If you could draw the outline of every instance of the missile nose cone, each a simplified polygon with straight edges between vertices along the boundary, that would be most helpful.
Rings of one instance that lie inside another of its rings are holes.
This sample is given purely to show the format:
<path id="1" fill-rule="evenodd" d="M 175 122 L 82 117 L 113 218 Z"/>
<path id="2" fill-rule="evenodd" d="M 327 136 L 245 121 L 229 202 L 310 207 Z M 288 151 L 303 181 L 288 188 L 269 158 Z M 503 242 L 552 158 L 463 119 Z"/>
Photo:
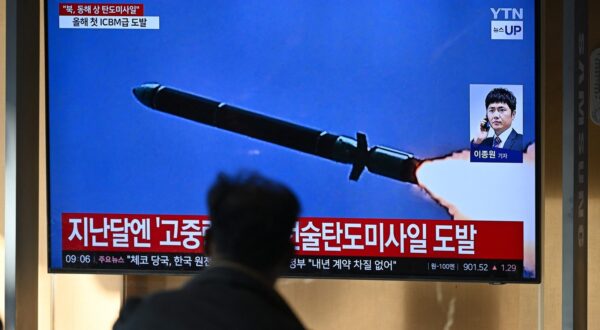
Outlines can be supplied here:
<path id="1" fill-rule="evenodd" d="M 145 105 L 149 107 L 154 108 L 154 97 L 161 86 L 160 84 L 152 83 L 147 83 L 134 88 L 133 87 L 133 92 L 134 96 L 138 99 L 138 101 Z"/>

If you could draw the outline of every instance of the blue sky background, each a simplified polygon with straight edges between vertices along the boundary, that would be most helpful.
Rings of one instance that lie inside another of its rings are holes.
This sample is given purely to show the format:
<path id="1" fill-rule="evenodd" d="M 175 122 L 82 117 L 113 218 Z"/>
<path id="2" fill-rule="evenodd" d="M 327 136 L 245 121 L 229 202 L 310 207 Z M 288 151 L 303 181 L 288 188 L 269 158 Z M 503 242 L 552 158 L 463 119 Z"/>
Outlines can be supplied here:
<path id="1" fill-rule="evenodd" d="M 470 146 L 469 84 L 524 85 L 523 118 L 525 144 L 534 140 L 534 105 L 535 77 L 533 1 L 458 1 L 436 0 L 414 1 L 314 1 L 136 1 L 144 4 L 145 16 L 160 16 L 160 30 L 91 30 L 58 28 L 58 1 L 48 1 L 48 64 L 51 267 L 61 267 L 60 215 L 64 212 L 144 213 L 157 214 L 206 214 L 205 193 L 219 171 L 256 170 L 287 183 L 301 198 L 304 216 L 428 219 L 448 219 L 447 212 L 415 186 L 365 172 L 357 183 L 347 180 L 351 167 L 154 111 L 135 101 L 131 88 L 147 82 L 159 83 L 281 119 L 338 134 L 354 136 L 358 130 L 367 134 L 369 146 L 382 145 L 414 153 L 419 159 L 437 157 Z M 493 18 L 490 7 L 524 8 L 524 37 L 523 41 L 490 40 L 490 22 Z"/>

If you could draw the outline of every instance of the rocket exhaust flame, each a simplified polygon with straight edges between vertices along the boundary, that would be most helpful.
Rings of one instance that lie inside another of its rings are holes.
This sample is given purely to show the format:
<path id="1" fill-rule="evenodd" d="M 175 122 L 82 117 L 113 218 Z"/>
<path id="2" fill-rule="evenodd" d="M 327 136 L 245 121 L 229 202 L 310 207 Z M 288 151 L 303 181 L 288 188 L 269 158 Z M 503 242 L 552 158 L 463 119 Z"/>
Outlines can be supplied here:
<path id="1" fill-rule="evenodd" d="M 416 174 L 419 184 L 423 188 L 437 201 L 446 208 L 452 217 L 457 220 L 478 219 L 484 219 L 489 217 L 490 209 L 497 209 L 493 213 L 506 220 L 521 220 L 518 215 L 529 212 L 520 212 L 515 203 L 509 207 L 501 207 L 503 203 L 497 197 L 506 197 L 507 201 L 512 201 L 535 198 L 534 185 L 523 184 L 528 180 L 533 180 L 535 145 L 530 145 L 524 155 L 524 163 L 529 166 L 518 164 L 471 163 L 468 150 L 459 151 L 443 158 L 427 160 L 423 161 Z M 535 204 L 531 203 L 519 203 L 525 207 Z"/>
<path id="2" fill-rule="evenodd" d="M 524 221 L 524 266 L 529 271 L 533 271 L 535 263 L 534 249 L 535 245 L 535 209 L 531 209 L 530 205 L 535 205 L 535 144 L 531 144 L 523 154 L 523 164 L 497 163 L 480 163 L 470 162 L 470 155 L 469 150 L 463 150 L 442 158 L 423 161 L 416 173 L 419 185 L 435 200 L 446 209 L 454 220 L 481 220 L 486 219 L 497 221 Z M 491 214 L 494 218 L 490 219 Z"/>

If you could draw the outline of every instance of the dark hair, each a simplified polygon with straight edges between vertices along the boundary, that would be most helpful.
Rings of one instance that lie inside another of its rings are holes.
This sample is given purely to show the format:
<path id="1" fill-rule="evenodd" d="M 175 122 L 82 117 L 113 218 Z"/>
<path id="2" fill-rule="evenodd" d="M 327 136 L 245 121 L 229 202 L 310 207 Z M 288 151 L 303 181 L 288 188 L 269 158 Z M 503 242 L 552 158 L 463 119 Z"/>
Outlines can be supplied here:
<path id="1" fill-rule="evenodd" d="M 234 176 L 220 174 L 208 193 L 208 203 L 211 225 L 209 236 L 220 256 L 260 271 L 272 269 L 292 254 L 291 233 L 300 211 L 300 204 L 294 193 L 284 185 L 268 179 L 256 173 L 241 173 Z"/>
<path id="2" fill-rule="evenodd" d="M 488 93 L 485 100 L 486 110 L 490 104 L 495 103 L 506 103 L 511 110 L 511 113 L 515 111 L 517 102 L 515 97 L 512 92 L 506 89 L 502 88 L 495 88 Z"/>

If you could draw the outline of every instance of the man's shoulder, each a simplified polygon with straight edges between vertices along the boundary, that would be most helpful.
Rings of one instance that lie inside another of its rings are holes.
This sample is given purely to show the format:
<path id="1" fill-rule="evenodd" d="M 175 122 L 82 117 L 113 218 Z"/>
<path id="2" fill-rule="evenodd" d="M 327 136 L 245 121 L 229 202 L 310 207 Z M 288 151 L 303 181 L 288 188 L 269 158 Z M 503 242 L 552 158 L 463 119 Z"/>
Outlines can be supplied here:
<path id="1" fill-rule="evenodd" d="M 217 285 L 203 284 L 202 276 L 196 275 L 182 287 L 178 289 L 162 291 L 148 295 L 142 298 L 132 298 L 127 300 L 124 304 L 120 312 L 119 317 L 114 326 L 113 330 L 145 329 L 194 329 L 197 325 L 197 319 L 205 319 L 210 324 L 210 317 L 216 312 L 211 304 L 214 304 L 213 297 L 218 296 L 219 286 Z M 196 285 L 190 286 L 192 282 Z M 208 326 L 207 329 L 213 329 Z"/>
<path id="2" fill-rule="evenodd" d="M 519 133 L 513 128 L 510 135 L 514 136 L 516 138 L 522 139 L 522 137 L 523 135 Z"/>
<path id="3" fill-rule="evenodd" d="M 271 329 L 270 324 L 278 328 L 303 329 L 301 324 L 283 300 L 279 300 L 276 292 L 272 289 L 257 283 L 243 274 L 225 269 L 212 269 L 206 270 L 195 276 L 179 290 L 167 291 L 151 295 L 137 303 L 126 312 L 124 307 L 114 330 L 143 329 L 191 329 L 196 327 L 191 325 L 201 325 L 206 329 L 251 329 L 258 328 Z"/>
<path id="4" fill-rule="evenodd" d="M 505 149 L 514 150 L 522 150 L 522 147 L 523 135 L 518 133 L 514 128 L 513 128 L 507 139 L 506 144 L 505 142 L 504 147 Z"/>
<path id="5" fill-rule="evenodd" d="M 163 329 L 170 325 L 176 324 L 177 320 L 172 312 L 180 310 L 185 300 L 180 297 L 180 291 L 167 291 L 153 294 L 144 298 L 136 298 L 128 299 L 124 304 L 121 310 L 118 318 L 113 328 L 114 330 L 145 329 Z"/>
<path id="6" fill-rule="evenodd" d="M 521 144 L 523 139 L 523 135 L 519 133 L 513 128 L 508 138 L 508 140 L 512 140 L 515 142 L 513 143 L 517 143 Z"/>
<path id="7" fill-rule="evenodd" d="M 115 324 L 113 330 L 146 329 L 150 330 L 167 329 L 196 329 L 199 325 L 203 325 L 204 329 L 219 329 L 218 325 L 226 310 L 219 311 L 218 309 L 223 307 L 223 299 L 218 299 L 218 287 L 207 285 L 201 285 L 202 292 L 191 289 L 186 286 L 180 289 L 159 292 L 140 299 L 129 300 L 125 303 Z"/>

